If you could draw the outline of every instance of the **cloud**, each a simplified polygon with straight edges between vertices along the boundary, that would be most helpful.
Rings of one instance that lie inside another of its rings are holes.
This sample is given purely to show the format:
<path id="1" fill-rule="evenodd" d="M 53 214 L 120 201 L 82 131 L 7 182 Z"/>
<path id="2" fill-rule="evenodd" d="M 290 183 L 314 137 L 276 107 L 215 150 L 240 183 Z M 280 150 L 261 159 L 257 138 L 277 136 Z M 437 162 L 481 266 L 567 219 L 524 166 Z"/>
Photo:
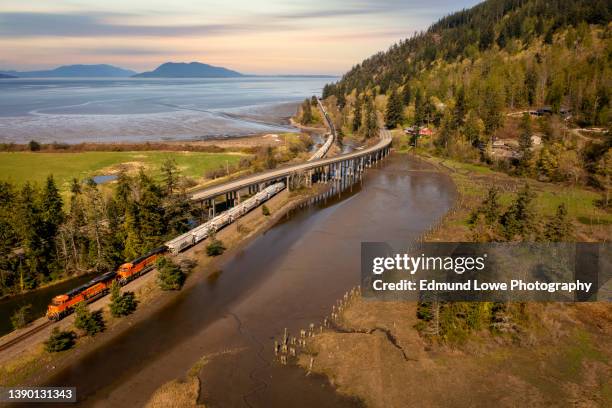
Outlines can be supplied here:
<path id="1" fill-rule="evenodd" d="M 149 55 L 153 56 L 162 55 L 167 55 L 176 50 L 160 49 L 145 49 L 137 47 L 126 47 L 122 48 L 78 48 L 66 49 L 63 51 L 73 51 L 81 54 L 107 56 L 145 56 Z"/>
<path id="2" fill-rule="evenodd" d="M 281 13 L 275 15 L 276 18 L 283 19 L 298 19 L 331 18 L 359 16 L 371 16 L 375 19 L 381 15 L 387 15 L 392 18 L 398 18 L 407 17 L 415 15 L 440 15 L 441 11 L 452 10 L 463 5 L 471 5 L 479 0 L 375 0 L 361 0 L 348 2 L 344 0 L 332 0 L 325 3 L 330 8 L 318 7 L 316 9 L 306 8 L 293 12 Z M 311 3 L 308 7 L 312 7 Z"/>
<path id="3" fill-rule="evenodd" d="M 312 20 L 336 20 L 338 25 L 347 24 L 347 19 L 372 17 L 370 23 L 376 24 L 383 20 L 394 25 L 396 29 L 405 21 L 428 20 L 429 16 L 440 15 L 442 10 L 453 9 L 452 3 L 473 3 L 478 0 L 391 0 L 357 0 L 353 1 L 339 0 L 326 0 L 325 4 L 319 4 L 316 0 L 277 13 L 261 14 L 238 10 L 232 23 L 194 24 L 129 24 L 117 22 L 137 18 L 140 22 L 153 15 L 158 18 L 159 14 L 150 11 L 144 14 L 140 12 L 124 13 L 86 11 L 78 12 L 0 12 L 0 36 L 8 38 L 39 37 L 110 37 L 114 36 L 133 37 L 169 37 L 212 36 L 216 35 L 295 30 L 298 22 L 307 23 L 310 27 Z M 215 16 L 213 11 L 204 18 L 210 18 Z M 180 13 L 171 17 L 180 19 Z M 185 13 L 184 17 L 194 17 Z"/>
<path id="4" fill-rule="evenodd" d="M 0 14 L 0 35 L 8 37 L 37 37 L 41 36 L 78 37 L 125 36 L 158 37 L 171 36 L 175 37 L 199 35 L 214 35 L 247 32 L 263 28 L 261 24 L 250 23 L 244 24 L 213 24 L 191 25 L 136 25 L 118 24 L 107 21 L 111 18 L 118 15 L 103 13 L 73 14 L 25 12 L 6 12 Z M 292 27 L 276 24 L 274 29 L 289 29 Z M 266 23 L 265 28 L 271 28 Z"/>

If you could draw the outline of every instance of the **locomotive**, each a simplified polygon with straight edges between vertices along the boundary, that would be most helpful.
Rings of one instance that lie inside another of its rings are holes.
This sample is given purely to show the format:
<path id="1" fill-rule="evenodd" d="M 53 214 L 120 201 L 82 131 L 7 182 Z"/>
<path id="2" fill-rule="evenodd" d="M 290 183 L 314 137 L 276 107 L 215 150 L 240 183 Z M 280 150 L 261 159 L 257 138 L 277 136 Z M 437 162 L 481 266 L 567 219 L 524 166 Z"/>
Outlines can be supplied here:
<path id="1" fill-rule="evenodd" d="M 94 301 L 108 294 L 114 281 L 118 281 L 121 286 L 151 270 L 159 257 L 168 250 L 166 246 L 161 246 L 142 256 L 128 263 L 121 265 L 117 271 L 108 272 L 96 277 L 87 283 L 76 288 L 62 295 L 55 296 L 48 307 L 46 315 L 48 319 L 56 321 L 61 319 L 72 312 L 76 304 L 83 301 L 89 303 Z"/>
<path id="2" fill-rule="evenodd" d="M 68 292 L 54 297 L 48 307 L 46 315 L 49 320 L 57 321 L 71 313 L 78 302 L 90 303 L 108 294 L 114 281 L 118 281 L 122 286 L 154 268 L 156 261 L 165 254 L 177 255 L 181 251 L 202 241 L 215 232 L 237 219 L 284 189 L 285 185 L 281 183 L 276 183 L 266 188 L 248 199 L 197 227 L 173 239 L 130 262 L 122 264 L 117 271 L 107 272 Z"/>

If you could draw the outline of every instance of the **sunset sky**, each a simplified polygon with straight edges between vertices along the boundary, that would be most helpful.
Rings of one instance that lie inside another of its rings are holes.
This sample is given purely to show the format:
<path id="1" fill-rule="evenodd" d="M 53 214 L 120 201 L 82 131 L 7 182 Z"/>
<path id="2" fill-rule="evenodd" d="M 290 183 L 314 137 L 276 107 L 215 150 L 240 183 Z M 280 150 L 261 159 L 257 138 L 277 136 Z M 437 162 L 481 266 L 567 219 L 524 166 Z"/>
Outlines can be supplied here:
<path id="1" fill-rule="evenodd" d="M 198 61 L 255 74 L 295 73 L 318 74 L 340 74 L 369 55 L 386 48 L 394 42 L 428 26 L 443 15 L 477 4 L 478 0 L 306 0 L 279 1 L 275 0 L 103 0 L 0 0 L 0 69 L 34 70 L 79 63 L 88 64 L 107 63 L 139 71 L 149 70 L 166 61 Z"/>

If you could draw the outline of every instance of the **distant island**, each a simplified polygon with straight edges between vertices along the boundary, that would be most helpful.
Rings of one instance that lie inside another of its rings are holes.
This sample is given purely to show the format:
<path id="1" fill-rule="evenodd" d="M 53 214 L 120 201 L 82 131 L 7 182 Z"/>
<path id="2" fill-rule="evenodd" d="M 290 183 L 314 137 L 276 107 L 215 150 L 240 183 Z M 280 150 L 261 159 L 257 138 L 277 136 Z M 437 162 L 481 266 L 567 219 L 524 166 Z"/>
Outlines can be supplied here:
<path id="1" fill-rule="evenodd" d="M 79 64 L 77 65 L 68 65 L 49 70 L 31 71 L 0 71 L 0 74 L 8 75 L 23 78 L 41 78 L 64 77 L 129 77 L 135 74 L 135 71 L 129 70 L 106 64 L 90 65 L 85 65 Z"/>
<path id="2" fill-rule="evenodd" d="M 153 71 L 146 72 L 139 74 L 133 75 L 133 77 L 152 78 L 224 78 L 243 77 L 244 75 L 238 72 L 221 67 L 212 66 L 207 64 L 197 62 L 185 63 L 177 63 L 169 62 L 161 65 Z"/>
<path id="3" fill-rule="evenodd" d="M 307 78 L 336 78 L 338 76 L 313 74 L 309 75 L 291 74 L 263 75 L 245 74 L 225 68 L 198 62 L 183 63 L 168 62 L 158 66 L 155 70 L 141 73 L 107 64 L 86 65 L 82 64 L 60 66 L 54 69 L 33 71 L 0 70 L 0 78 L 68 78 L 72 77 L 81 78 L 126 78 L 130 77 L 137 78 L 229 78 L 252 77 Z"/>

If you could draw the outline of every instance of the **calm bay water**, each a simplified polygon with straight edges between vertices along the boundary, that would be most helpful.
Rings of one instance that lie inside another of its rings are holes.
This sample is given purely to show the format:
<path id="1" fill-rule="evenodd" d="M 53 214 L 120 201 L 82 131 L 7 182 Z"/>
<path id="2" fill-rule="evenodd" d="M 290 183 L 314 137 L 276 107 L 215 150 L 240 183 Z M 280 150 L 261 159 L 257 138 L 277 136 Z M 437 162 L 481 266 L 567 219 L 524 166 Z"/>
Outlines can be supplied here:
<path id="1" fill-rule="evenodd" d="M 279 132 L 295 130 L 288 125 L 288 117 L 294 114 L 298 103 L 305 98 L 315 94 L 319 95 L 325 83 L 334 81 L 330 78 L 270 77 L 218 79 L 25 79 L 0 80 L 0 142 L 22 143 L 34 139 L 43 142 L 61 142 L 65 143 L 173 140 L 244 135 L 263 132 Z"/>

